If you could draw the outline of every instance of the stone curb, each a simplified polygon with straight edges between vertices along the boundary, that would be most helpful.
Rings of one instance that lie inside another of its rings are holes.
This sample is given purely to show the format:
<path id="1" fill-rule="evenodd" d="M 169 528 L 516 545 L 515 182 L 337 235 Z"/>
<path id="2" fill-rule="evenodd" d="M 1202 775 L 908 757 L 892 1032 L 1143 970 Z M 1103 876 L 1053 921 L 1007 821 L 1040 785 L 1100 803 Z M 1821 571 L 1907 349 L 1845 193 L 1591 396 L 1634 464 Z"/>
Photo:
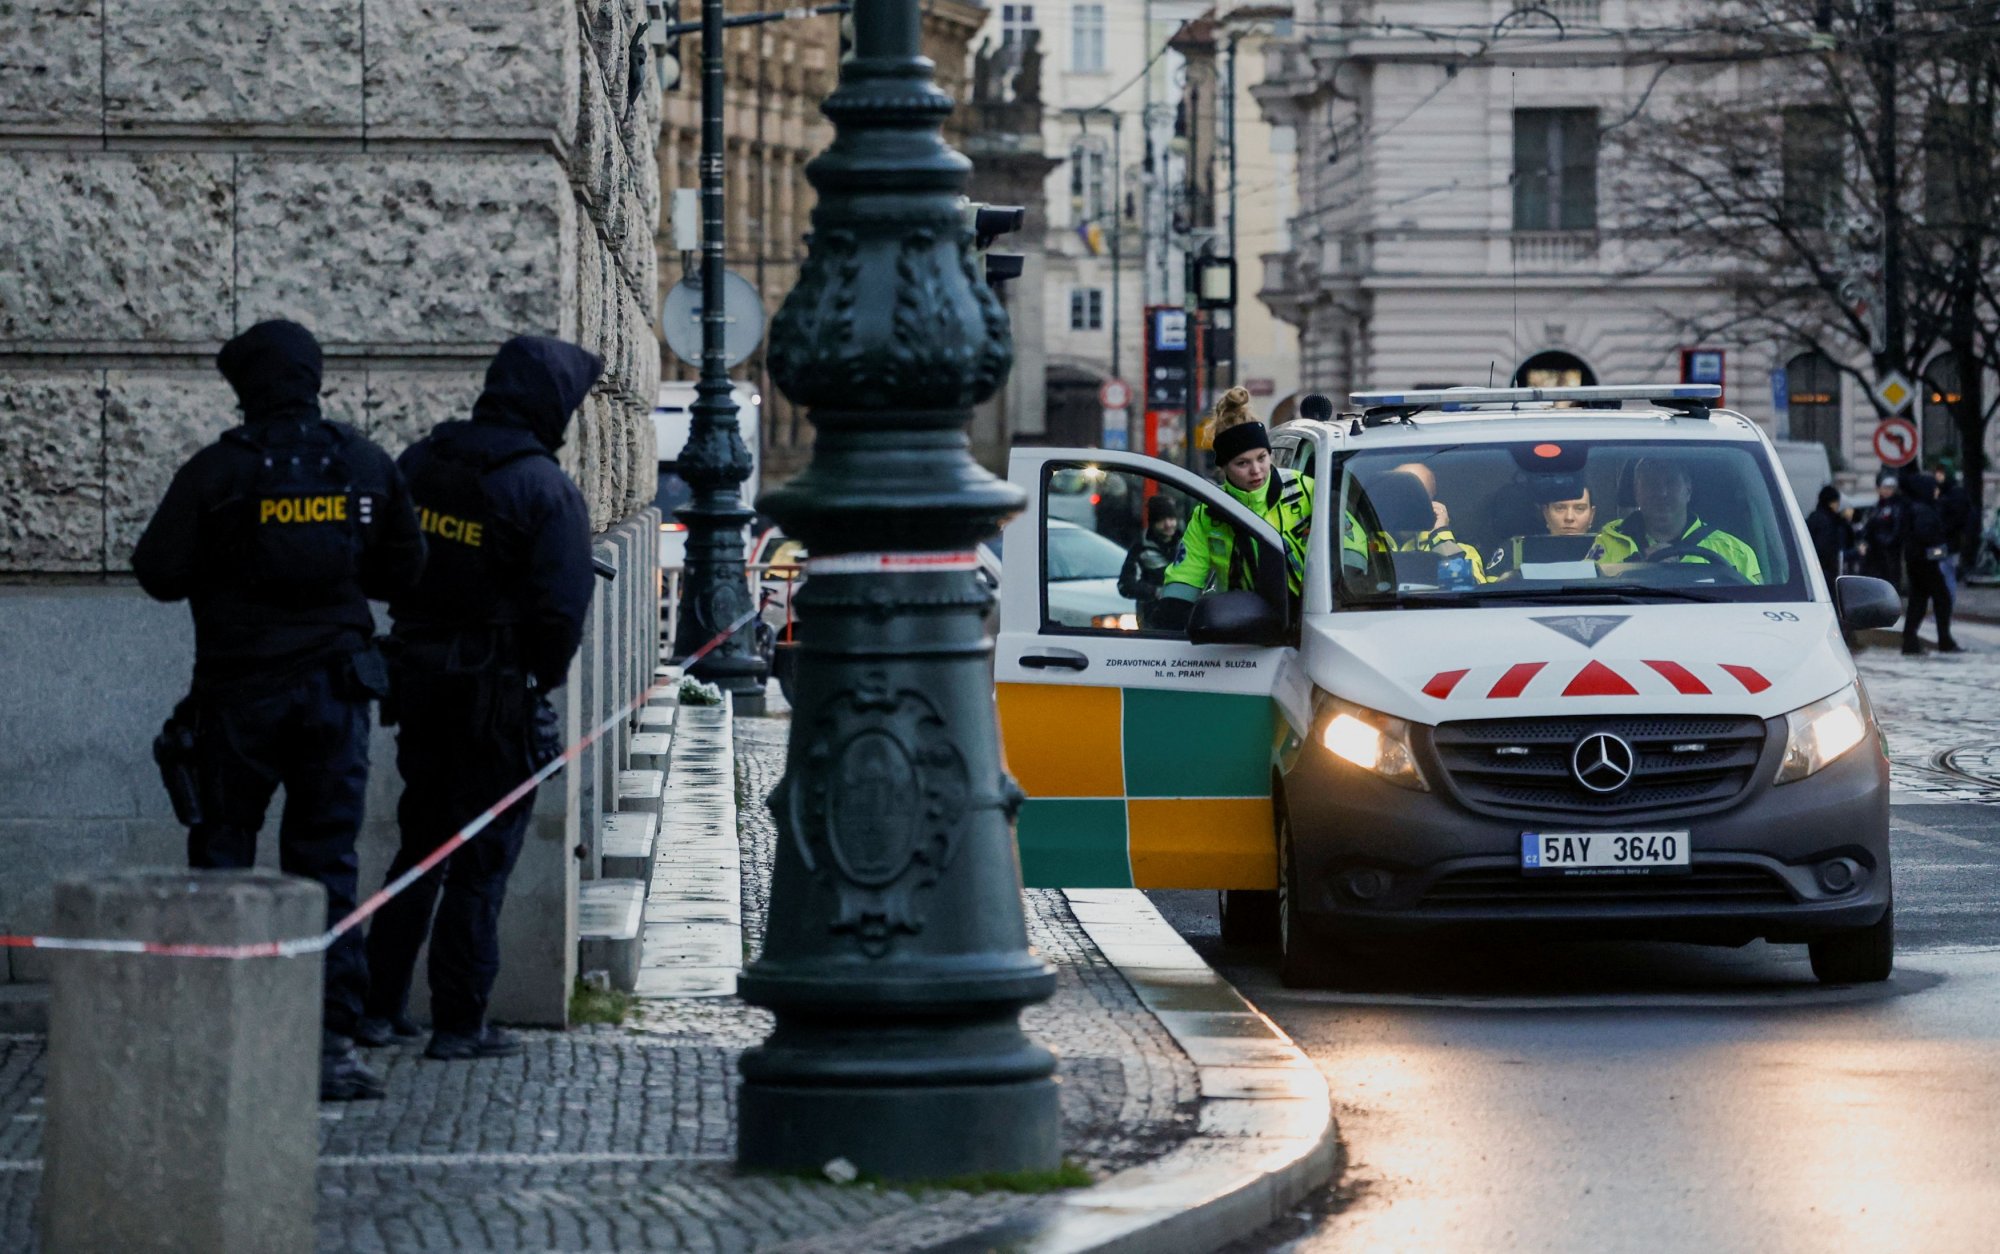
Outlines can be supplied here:
<path id="1" fill-rule="evenodd" d="M 1126 1170 L 1095 1186 L 1069 1195 L 1015 1247 L 1036 1254 L 1164 1254 L 1205 1252 L 1254 1232 L 1279 1218 L 1333 1176 L 1337 1149 L 1329 1093 L 1318 1070 L 1281 1030 L 1208 966 L 1138 890 L 1067 890 L 1072 910 L 1091 941 L 1115 967 L 1197 1067 L 1201 1099 L 1197 1134 L 1156 1161 Z"/>
<path id="2" fill-rule="evenodd" d="M 661 826 L 649 895 L 645 903 L 640 966 L 635 993 L 640 998 L 717 997 L 733 995 L 742 963 L 741 878 L 732 709 L 727 702 L 718 706 L 678 706 L 675 716 L 669 767 L 665 780 Z"/>

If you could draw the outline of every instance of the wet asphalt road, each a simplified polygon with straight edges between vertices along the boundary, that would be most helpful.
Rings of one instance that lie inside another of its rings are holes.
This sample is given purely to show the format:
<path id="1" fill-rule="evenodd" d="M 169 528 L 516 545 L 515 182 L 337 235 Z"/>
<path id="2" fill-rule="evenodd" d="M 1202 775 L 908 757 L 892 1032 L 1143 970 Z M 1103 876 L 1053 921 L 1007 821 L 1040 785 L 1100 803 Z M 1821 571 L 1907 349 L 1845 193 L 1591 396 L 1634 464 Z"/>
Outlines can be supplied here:
<path id="1" fill-rule="evenodd" d="M 1546 945 L 1377 955 L 1368 974 L 1343 991 L 1293 992 L 1279 985 L 1270 953 L 1222 948 L 1210 893 L 1153 893 L 1156 903 L 1206 957 L 1317 1060 L 1331 1087 L 1347 1164 L 1339 1186 L 1237 1250 L 1376 1251 L 1971 1251 L 2000 1249 L 2000 805 L 1950 801 L 1892 807 L 1899 935 L 1898 972 L 1884 987 L 1824 990 L 1812 979 L 1803 948 L 1756 944 L 1736 950 L 1657 944 Z"/>

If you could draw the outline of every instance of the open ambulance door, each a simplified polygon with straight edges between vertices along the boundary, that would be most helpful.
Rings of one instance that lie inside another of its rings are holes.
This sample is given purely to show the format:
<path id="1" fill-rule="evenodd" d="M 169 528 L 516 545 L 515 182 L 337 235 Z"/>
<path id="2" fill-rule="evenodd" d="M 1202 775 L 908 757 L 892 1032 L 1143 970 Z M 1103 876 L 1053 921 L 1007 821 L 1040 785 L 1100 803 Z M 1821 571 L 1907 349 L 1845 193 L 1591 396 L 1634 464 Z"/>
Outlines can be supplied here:
<path id="1" fill-rule="evenodd" d="M 1094 449 L 1018 449 L 1011 454 L 1010 477 L 1031 502 L 1004 533 L 1000 617 L 994 670 L 1006 764 L 1028 797 L 1016 820 L 1024 883 L 1031 887 L 1271 889 L 1278 883 L 1272 815 L 1273 762 L 1287 736 L 1304 735 L 1311 701 L 1291 627 L 1283 644 L 1191 644 L 1185 631 L 1157 628 L 1147 603 L 1134 597 L 1125 558 L 1146 533 L 1147 518 L 1174 511 L 1184 523 L 1198 502 L 1235 527 L 1238 545 L 1254 545 L 1260 590 L 1289 625 L 1298 621 L 1283 578 L 1282 541 L 1270 526 L 1206 479 L 1144 454 Z"/>

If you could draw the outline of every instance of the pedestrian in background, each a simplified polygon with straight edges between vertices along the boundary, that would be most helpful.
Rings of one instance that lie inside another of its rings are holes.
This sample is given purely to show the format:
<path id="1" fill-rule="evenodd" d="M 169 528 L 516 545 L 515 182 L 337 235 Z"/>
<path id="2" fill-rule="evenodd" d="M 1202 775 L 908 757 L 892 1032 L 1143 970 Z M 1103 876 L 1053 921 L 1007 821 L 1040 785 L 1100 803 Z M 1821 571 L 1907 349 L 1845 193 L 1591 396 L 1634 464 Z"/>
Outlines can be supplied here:
<path id="1" fill-rule="evenodd" d="M 403 792 L 398 811 L 401 841 L 387 879 L 404 874 L 562 750 L 547 694 L 564 683 L 581 638 L 594 578 L 588 513 L 579 488 L 555 462 L 571 417 L 602 372 L 602 360 L 571 343 L 542 337 L 517 337 L 500 347 L 469 421 L 445 421 L 400 458 L 433 556 L 419 585 L 392 603 L 391 654 Z M 419 1035 L 406 1010 L 416 958 L 428 935 L 433 1032 L 424 1054 L 439 1061 L 494 1057 L 520 1052 L 519 1039 L 486 1023 L 488 1002 L 499 968 L 498 924 L 507 880 L 520 852 L 533 805 L 532 791 L 378 912 L 366 942 L 371 984 L 361 1039 L 372 1046 Z"/>
<path id="2" fill-rule="evenodd" d="M 1902 653 L 1913 656 L 1921 651 L 1917 632 L 1928 610 L 1936 614 L 1939 653 L 1961 652 L 1951 633 L 1952 594 L 1941 566 L 1951 551 L 1942 514 L 1935 501 L 1937 484 L 1931 475 L 1915 471 L 1905 477 L 1901 490 L 1905 500 L 1904 557 L 1909 588 L 1909 600 L 1904 617 Z"/>
<path id="3" fill-rule="evenodd" d="M 1840 491 L 1829 483 L 1820 490 L 1815 508 L 1806 516 L 1806 521 L 1818 562 L 1829 590 L 1833 589 L 1842 570 L 1845 556 L 1855 548 L 1855 528 L 1840 510 Z"/>
<path id="4" fill-rule="evenodd" d="M 1877 478 L 1878 499 L 1875 506 L 1863 524 L 1858 549 L 1862 559 L 1862 574 L 1886 580 L 1902 592 L 1904 586 L 1902 565 L 1905 503 L 1900 497 L 1897 477 L 1895 471 L 1886 469 Z"/>
<path id="5" fill-rule="evenodd" d="M 388 454 L 352 429 L 320 415 L 321 349 L 309 331 L 293 322 L 259 323 L 223 346 L 216 364 L 239 398 L 244 421 L 183 464 L 137 545 L 132 565 L 145 592 L 161 601 L 189 600 L 196 630 L 193 685 L 155 746 L 181 819 L 189 825 L 188 862 L 195 868 L 251 868 L 267 806 L 280 784 L 287 794 L 279 835 L 280 868 L 326 888 L 329 925 L 355 908 L 357 883 L 356 839 L 362 822 L 368 770 L 369 702 L 386 693 L 386 669 L 372 642 L 375 622 L 367 601 L 397 598 L 416 584 L 426 550 L 403 479 Z M 325 954 L 321 1100 L 380 1098 L 385 1088 L 352 1049 L 367 979 L 360 935 L 350 931 Z"/>
<path id="6" fill-rule="evenodd" d="M 1139 541 L 1128 550 L 1117 584 L 1118 595 L 1134 601 L 1136 618 L 1140 628 L 1150 628 L 1166 570 L 1175 560 L 1182 523 L 1181 508 L 1173 497 L 1160 493 L 1148 498 L 1145 505 L 1145 530 Z"/>
<path id="7" fill-rule="evenodd" d="M 1941 463 L 1934 467 L 1933 474 L 1937 489 L 1937 505 L 1946 535 L 1948 552 L 1942 566 L 1946 584 L 1955 601 L 1958 591 L 1958 576 L 1960 556 L 1976 539 L 1976 520 L 1970 496 L 1951 467 Z"/>

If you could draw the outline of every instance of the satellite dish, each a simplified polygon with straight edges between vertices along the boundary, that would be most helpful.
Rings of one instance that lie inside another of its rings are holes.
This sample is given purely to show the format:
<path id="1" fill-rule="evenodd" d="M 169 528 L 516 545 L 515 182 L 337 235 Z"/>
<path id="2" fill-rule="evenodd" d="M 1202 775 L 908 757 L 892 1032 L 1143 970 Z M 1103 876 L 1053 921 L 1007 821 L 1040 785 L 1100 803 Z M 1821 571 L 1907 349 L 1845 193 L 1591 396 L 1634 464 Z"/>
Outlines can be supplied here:
<path id="1" fill-rule="evenodd" d="M 750 282 L 733 271 L 724 271 L 723 300 L 725 317 L 724 350 L 726 365 L 733 367 L 747 360 L 761 343 L 765 328 L 765 312 L 760 294 Z M 661 313 L 661 331 L 670 350 L 683 361 L 699 368 L 702 355 L 703 290 L 696 276 L 678 282 L 667 294 Z"/>

